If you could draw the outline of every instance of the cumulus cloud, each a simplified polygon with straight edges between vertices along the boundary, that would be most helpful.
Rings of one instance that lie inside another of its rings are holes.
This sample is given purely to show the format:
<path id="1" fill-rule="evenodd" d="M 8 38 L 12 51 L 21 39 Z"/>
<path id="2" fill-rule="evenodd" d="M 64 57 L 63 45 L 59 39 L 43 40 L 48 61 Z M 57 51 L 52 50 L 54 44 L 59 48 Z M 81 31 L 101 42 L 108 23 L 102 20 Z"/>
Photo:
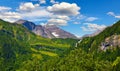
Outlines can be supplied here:
<path id="1" fill-rule="evenodd" d="M 71 4 L 69 3 L 64 2 L 60 3 L 55 4 L 57 3 L 55 3 L 51 6 L 47 7 L 43 6 L 41 6 L 38 4 L 34 4 L 31 2 L 27 2 L 25 3 L 21 3 L 19 7 L 17 8 L 15 12 L 8 11 L 12 8 L 6 7 L 7 8 L 3 7 L 0 7 L 1 10 L 6 10 L 6 12 L 4 12 L 0 13 L 0 18 L 4 19 L 5 20 L 10 22 L 14 22 L 19 19 L 22 19 L 36 21 L 42 21 L 44 17 L 44 23 L 46 22 L 48 24 L 52 24 L 62 26 L 66 26 L 68 21 L 70 21 L 71 17 L 74 17 L 80 15 L 80 11 L 79 13 L 80 8 L 81 7 L 79 7 L 74 3 Z M 54 0 L 49 0 L 52 2 L 57 2 Z M 43 0 L 39 0 L 41 1 Z"/>
<path id="2" fill-rule="evenodd" d="M 52 23 L 57 25 L 57 24 L 62 26 L 66 26 L 68 21 L 72 18 L 70 17 L 74 17 L 78 15 L 79 13 L 80 15 L 79 9 L 80 11 L 80 7 L 77 6 L 77 4 L 73 3 L 72 4 L 64 2 L 60 3 L 54 4 L 52 6 L 48 6 L 47 9 L 49 12 L 53 14 L 52 16 L 51 14 L 51 18 L 48 22 L 49 25 L 49 23 L 52 24 Z M 50 1 L 55 1 L 53 0 L 52 0 Z M 61 23 L 61 24 L 60 25 L 60 23 Z"/>
<path id="3" fill-rule="evenodd" d="M 70 20 L 69 16 L 61 15 L 51 15 L 51 19 L 49 20 L 48 20 L 47 24 L 52 25 L 53 25 L 66 26 L 68 21 Z"/>
<path id="4" fill-rule="evenodd" d="M 9 7 L 0 6 L 0 11 L 7 11 L 12 9 Z"/>
<path id="5" fill-rule="evenodd" d="M 18 11 L 14 12 L 9 11 L 3 12 L 0 13 L 0 18 L 7 21 L 12 22 L 14 22 L 19 19 L 31 20 L 34 21 L 39 20 L 43 18 L 46 19 L 52 15 L 52 13 L 48 12 L 46 9 L 46 7 L 42 7 L 38 5 L 40 4 L 34 4 L 31 2 L 26 2 L 28 3 L 24 3 L 20 4 L 19 8 L 15 10 L 17 10 Z"/>
<path id="6" fill-rule="evenodd" d="M 114 17 L 120 19 L 120 15 L 117 15 L 113 12 L 109 12 L 106 14 Z"/>
<path id="7" fill-rule="evenodd" d="M 61 2 L 63 3 L 55 4 L 52 6 L 48 6 L 47 10 L 50 12 L 55 13 L 53 14 L 61 15 L 74 16 L 79 14 L 80 7 L 78 7 L 75 3 L 69 4 L 71 3 Z"/>
<path id="8" fill-rule="evenodd" d="M 88 22 L 91 22 L 97 20 L 99 18 L 93 17 L 89 17 L 85 20 Z"/>
<path id="9" fill-rule="evenodd" d="M 55 25 L 62 26 L 66 26 L 67 25 L 67 21 L 66 20 L 58 19 L 52 19 L 48 20 L 48 23 L 46 24 L 51 25 Z"/>
<path id="10" fill-rule="evenodd" d="M 0 6 L 0 19 L 2 19 L 6 21 L 12 22 L 21 18 L 19 15 L 19 13 L 15 12 L 11 12 L 10 10 L 12 9 L 9 7 Z"/>
<path id="11" fill-rule="evenodd" d="M 3 12 L 5 13 L 0 13 L 0 18 L 6 21 L 13 22 L 21 18 L 22 17 L 18 14 L 20 13 L 14 12 Z"/>
<path id="12" fill-rule="evenodd" d="M 19 7 L 19 11 L 31 11 L 37 7 L 39 7 L 39 4 L 34 4 L 31 2 L 27 2 L 25 3 L 21 3 L 21 5 Z"/>
<path id="13" fill-rule="evenodd" d="M 57 16 L 57 18 L 65 20 L 69 20 L 71 19 L 67 16 Z"/>
<path id="14" fill-rule="evenodd" d="M 31 11 L 32 12 L 21 13 L 20 15 L 24 18 L 36 18 L 49 17 L 51 14 L 52 16 L 52 14 L 48 12 L 44 9 L 42 8 L 41 10 L 39 7 L 39 9 Z"/>
<path id="15" fill-rule="evenodd" d="M 6 13 L 1 13 L 2 16 L 3 14 L 3 16 L 8 18 L 11 17 L 16 18 L 20 18 L 19 14 L 15 12 L 4 12 Z"/>
<path id="16" fill-rule="evenodd" d="M 100 30 L 102 30 L 107 27 L 105 25 L 101 25 L 90 23 L 84 23 L 85 26 L 80 27 L 84 30 L 82 31 L 89 31 L 94 32 Z"/>
<path id="17" fill-rule="evenodd" d="M 58 19 L 66 20 L 70 20 L 71 19 L 67 16 L 63 15 L 51 15 L 51 18 Z"/>
<path id="18" fill-rule="evenodd" d="M 34 4 L 31 2 L 25 2 L 27 3 L 22 3 L 19 7 L 18 13 L 19 12 L 21 17 L 27 19 L 35 19 L 51 16 L 49 15 L 53 15 L 47 11 L 45 7 L 40 7 L 40 5 L 38 4 Z"/>

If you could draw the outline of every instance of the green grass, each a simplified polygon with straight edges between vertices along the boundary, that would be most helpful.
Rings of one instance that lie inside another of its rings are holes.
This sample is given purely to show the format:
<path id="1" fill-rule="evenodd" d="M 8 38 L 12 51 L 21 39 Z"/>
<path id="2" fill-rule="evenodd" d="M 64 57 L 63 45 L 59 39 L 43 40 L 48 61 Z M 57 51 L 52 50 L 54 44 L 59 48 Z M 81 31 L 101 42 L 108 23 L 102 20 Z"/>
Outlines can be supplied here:
<path id="1" fill-rule="evenodd" d="M 37 50 L 33 48 L 30 49 L 34 52 L 39 53 L 50 56 L 58 56 L 58 54 L 52 52 L 40 50 Z M 35 55 L 34 54 L 34 56 L 35 56 Z"/>
<path id="2" fill-rule="evenodd" d="M 55 53 L 54 53 L 46 51 L 39 51 L 40 53 L 46 55 L 54 57 L 55 56 L 59 56 Z"/>
<path id="3" fill-rule="evenodd" d="M 42 55 L 40 54 L 32 54 L 32 57 L 35 58 L 42 60 Z"/>
<path id="4" fill-rule="evenodd" d="M 37 43 L 31 44 L 31 46 L 39 45 L 52 47 L 59 48 L 70 48 L 70 45 L 69 45 L 65 44 L 67 45 L 60 44 L 50 43 L 52 44 L 48 43 L 47 44 L 45 43 L 39 43 L 41 42 Z"/>

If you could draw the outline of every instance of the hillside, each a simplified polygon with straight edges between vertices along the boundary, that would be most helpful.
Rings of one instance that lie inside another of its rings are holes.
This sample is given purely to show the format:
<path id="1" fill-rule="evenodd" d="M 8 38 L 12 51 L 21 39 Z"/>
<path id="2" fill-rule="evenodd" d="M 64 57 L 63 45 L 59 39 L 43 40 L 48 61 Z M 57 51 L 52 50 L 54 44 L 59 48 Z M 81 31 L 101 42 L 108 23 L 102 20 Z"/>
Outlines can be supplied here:
<path id="1" fill-rule="evenodd" d="M 120 71 L 120 53 L 119 40 L 120 36 L 119 38 L 120 32 L 120 21 L 116 22 L 118 23 L 113 24 L 113 26 L 109 27 L 104 30 L 99 34 L 93 37 L 87 37 L 83 39 L 82 40 L 79 44 L 78 42 L 78 47 L 75 47 L 77 48 L 71 51 L 70 52 L 70 53 L 63 58 L 57 58 L 53 60 L 50 60 L 44 63 L 43 64 L 41 67 L 43 71 L 45 70 L 58 71 L 56 70 L 60 71 L 64 71 L 62 70 L 69 71 Z M 105 48 L 108 48 L 104 50 L 101 50 L 102 45 L 100 44 L 104 43 L 105 44 Z M 106 42 L 110 43 L 109 44 L 108 46 Z"/>
<path id="2" fill-rule="evenodd" d="M 104 30 L 99 34 L 93 37 L 86 37 L 81 40 L 81 42 L 80 42 L 78 40 L 72 39 L 63 39 L 59 38 L 49 39 L 41 37 L 36 35 L 20 24 L 10 23 L 0 20 L 0 64 L 0 69 L 3 71 L 27 71 L 65 71 L 63 70 L 68 71 L 119 71 L 120 69 L 120 49 L 119 44 L 120 26 L 120 21 L 119 21 L 115 24 L 113 26 L 109 27 Z M 106 49 L 102 49 L 101 51 L 102 45 L 103 44 Z M 78 44 L 76 48 L 75 45 L 77 42 L 77 41 L 79 42 Z M 108 44 L 109 42 L 109 46 Z"/>
<path id="3" fill-rule="evenodd" d="M 3 71 L 13 71 L 19 69 L 19 67 L 24 67 L 27 63 L 34 64 L 33 67 L 34 65 L 37 66 L 34 63 L 37 61 L 39 63 L 50 59 L 51 58 L 63 56 L 64 54 L 61 53 L 67 53 L 67 50 L 71 50 L 70 49 L 72 45 L 71 44 L 63 43 L 51 40 L 51 39 L 44 38 L 36 35 L 30 31 L 20 24 L 18 24 L 6 22 L 2 20 L 0 20 L 0 69 Z"/>
<path id="4" fill-rule="evenodd" d="M 91 37 L 84 38 L 82 42 L 81 41 L 81 45 L 80 43 L 79 46 L 84 48 L 88 50 L 89 49 L 91 51 L 98 50 L 101 46 L 101 44 L 105 42 L 107 38 L 108 39 L 110 37 L 115 36 L 113 35 L 118 36 L 119 36 L 120 34 L 120 28 L 119 24 L 120 26 L 120 21 L 118 21 L 118 22 L 109 27 L 108 27 L 104 30 L 98 35 Z M 117 38 L 116 41 L 118 40 Z M 118 38 L 119 38 L 120 37 L 118 37 Z M 112 41 L 113 41 L 113 40 L 112 39 Z M 119 45 L 119 44 L 118 43 L 118 45 Z"/>

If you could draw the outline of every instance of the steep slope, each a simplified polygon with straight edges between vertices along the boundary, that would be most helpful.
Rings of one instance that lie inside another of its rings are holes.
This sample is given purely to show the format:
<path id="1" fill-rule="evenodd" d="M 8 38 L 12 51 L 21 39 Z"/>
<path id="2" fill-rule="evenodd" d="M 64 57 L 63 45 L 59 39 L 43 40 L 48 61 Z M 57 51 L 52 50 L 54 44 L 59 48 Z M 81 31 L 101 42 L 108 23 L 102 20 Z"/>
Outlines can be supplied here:
<path id="1" fill-rule="evenodd" d="M 56 38 L 75 38 L 77 37 L 72 34 L 61 29 L 55 25 L 46 25 L 43 27 L 45 27 L 47 31 L 48 29 L 50 33 Z"/>
<path id="2" fill-rule="evenodd" d="M 21 19 L 15 22 L 15 23 L 24 25 L 25 27 L 32 31 L 34 28 L 35 30 L 36 25 L 34 23 L 24 20 Z"/>
<path id="3" fill-rule="evenodd" d="M 77 37 L 70 33 L 65 31 L 54 25 L 47 25 L 43 26 L 39 25 L 35 25 L 34 23 L 27 21 L 23 20 L 19 20 L 15 23 L 22 24 L 27 28 L 36 34 L 42 36 L 42 37 L 51 38 L 72 38 L 76 39 Z"/>
<path id="4" fill-rule="evenodd" d="M 79 45 L 74 50 L 70 51 L 70 53 L 63 58 L 58 58 L 50 60 L 42 64 L 41 67 L 43 71 L 49 70 L 54 71 L 65 71 L 63 70 L 68 71 L 120 71 L 120 21 L 119 21 L 116 23 L 112 25 L 114 26 L 108 27 L 99 34 L 93 37 L 87 37 L 82 39 L 82 41 L 78 42 Z M 101 43 L 107 44 L 106 46 L 106 48 L 109 48 L 110 47 L 110 49 L 106 49 L 105 51 L 103 50 L 101 50 Z M 108 43 L 110 44 L 108 46 L 107 42 Z M 111 44 L 113 46 L 110 46 Z"/>
<path id="5" fill-rule="evenodd" d="M 98 35 L 94 37 L 94 40 L 92 45 L 90 46 L 92 47 L 91 50 L 93 50 L 97 47 L 102 45 L 100 45 L 103 41 L 104 43 L 106 38 L 107 40 L 107 38 L 112 36 L 115 35 L 120 35 L 120 21 L 118 21 L 118 22 L 109 27 L 108 27 L 102 32 Z"/>
<path id="6" fill-rule="evenodd" d="M 28 63 L 33 64 L 34 64 L 34 65 L 32 68 L 35 68 L 33 67 L 38 65 L 35 65 L 34 63 L 38 62 L 40 65 L 40 62 L 47 60 L 51 58 L 58 57 L 64 54 L 61 54 L 67 51 L 65 50 L 69 50 L 69 49 L 71 45 L 68 44 L 56 43 L 50 39 L 44 38 L 36 35 L 27 29 L 25 28 L 20 24 L 18 24 L 6 22 L 2 20 L 0 20 L 0 70 L 3 71 L 14 71 L 20 68 L 25 66 Z"/>
<path id="7" fill-rule="evenodd" d="M 106 39 L 113 36 L 117 36 L 120 35 L 120 21 L 118 21 L 118 22 L 109 27 L 108 27 L 105 29 L 99 34 L 95 36 L 91 37 L 84 38 L 83 40 L 79 45 L 79 46 L 84 48 L 88 50 L 89 49 L 91 51 L 97 50 L 102 46 L 100 45 L 106 41 L 104 40 L 108 40 Z M 117 40 L 116 39 L 116 41 L 117 41 Z M 119 44 L 118 43 L 118 45 L 119 45 Z"/>
<path id="8" fill-rule="evenodd" d="M 120 41 L 120 35 L 119 37 L 120 33 L 120 21 L 118 21 L 118 22 L 109 27 L 108 27 L 104 30 L 102 31 L 104 32 L 102 32 L 98 35 L 97 36 L 84 38 L 81 43 L 79 43 L 78 47 L 79 47 L 88 52 L 88 53 L 92 53 L 94 56 L 95 57 L 101 60 L 107 60 L 112 63 L 114 61 L 118 58 L 116 57 L 120 57 L 120 43 L 119 39 Z"/>
<path id="9" fill-rule="evenodd" d="M 45 28 L 40 25 L 39 25 L 35 27 L 36 28 L 31 31 L 34 32 L 36 34 L 47 38 L 48 36 L 47 32 L 46 34 L 45 32 Z"/>

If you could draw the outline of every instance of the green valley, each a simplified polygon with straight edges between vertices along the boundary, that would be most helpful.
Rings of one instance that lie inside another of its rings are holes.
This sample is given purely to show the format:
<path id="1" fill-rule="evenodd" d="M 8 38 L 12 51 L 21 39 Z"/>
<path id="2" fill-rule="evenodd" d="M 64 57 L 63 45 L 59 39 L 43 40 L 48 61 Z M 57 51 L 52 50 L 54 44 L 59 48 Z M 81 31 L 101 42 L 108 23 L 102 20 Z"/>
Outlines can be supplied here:
<path id="1" fill-rule="evenodd" d="M 2 20 L 0 20 L 0 71 L 119 71 L 120 69 L 120 49 L 119 45 L 120 31 L 120 21 L 119 21 L 115 24 L 109 27 L 108 27 L 99 34 L 95 36 L 91 37 L 86 37 L 81 39 L 81 42 L 79 42 L 79 39 L 72 39 L 68 38 L 64 39 L 58 38 L 51 39 L 47 38 L 44 38 L 40 36 L 36 35 L 20 24 L 6 22 Z M 101 49 L 103 48 L 103 45 L 105 49 Z M 76 45 L 77 43 L 77 47 L 75 47 Z M 116 37 L 117 37 L 117 39 L 115 39 Z M 104 43 L 104 45 L 101 44 Z"/>
<path id="2" fill-rule="evenodd" d="M 25 62 L 29 62 L 29 61 L 31 62 L 37 59 L 38 62 L 40 62 L 48 60 L 51 58 L 62 56 L 65 55 L 61 53 L 66 53 L 68 49 L 69 51 L 71 47 L 71 45 L 66 43 L 64 45 L 60 42 L 54 43 L 56 42 L 50 39 L 44 38 L 43 38 L 39 36 L 36 35 L 28 30 L 23 26 L 15 23 L 9 23 L 2 20 L 0 20 L 0 27 L 1 25 L 0 34 L 0 69 L 3 71 L 11 71 L 19 69 L 20 67 L 24 65 Z"/>

